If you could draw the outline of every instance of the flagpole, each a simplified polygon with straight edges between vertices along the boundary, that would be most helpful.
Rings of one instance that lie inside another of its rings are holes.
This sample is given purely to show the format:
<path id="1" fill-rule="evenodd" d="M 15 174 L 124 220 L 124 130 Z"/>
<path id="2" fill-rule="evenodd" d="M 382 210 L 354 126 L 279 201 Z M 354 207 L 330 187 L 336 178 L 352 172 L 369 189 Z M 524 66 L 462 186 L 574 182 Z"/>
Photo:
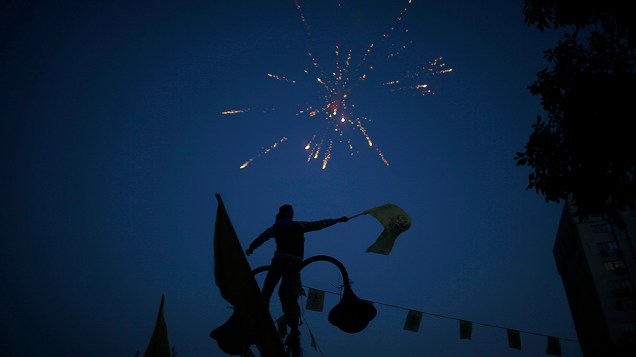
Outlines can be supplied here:
<path id="1" fill-rule="evenodd" d="M 348 219 L 351 219 L 364 215 L 368 214 L 366 213 L 368 212 L 364 211 L 360 213 L 352 216 L 348 217 Z"/>

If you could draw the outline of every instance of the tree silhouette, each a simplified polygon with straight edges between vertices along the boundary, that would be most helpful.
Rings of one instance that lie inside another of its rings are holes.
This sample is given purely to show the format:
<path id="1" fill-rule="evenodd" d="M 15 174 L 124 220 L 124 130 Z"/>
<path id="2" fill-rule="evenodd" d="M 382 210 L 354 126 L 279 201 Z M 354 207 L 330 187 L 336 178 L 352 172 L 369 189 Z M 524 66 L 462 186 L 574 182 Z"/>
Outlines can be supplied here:
<path id="1" fill-rule="evenodd" d="M 559 202 L 563 199 L 570 199 L 577 205 L 579 217 L 584 218 L 591 214 L 607 214 L 621 224 L 617 211 L 633 206 L 636 195 L 635 180 L 635 162 L 636 150 L 632 125 L 636 112 L 636 82 L 634 74 L 635 57 L 634 44 L 634 22 L 626 1 L 610 0 L 582 2 L 570 0 L 524 0 L 524 14 L 526 25 L 535 26 L 540 30 L 569 27 L 555 47 L 544 52 L 544 56 L 550 65 L 537 73 L 536 81 L 528 87 L 532 95 L 539 95 L 548 118 L 537 117 L 524 152 L 517 152 L 514 158 L 518 166 L 528 166 L 533 170 L 529 175 L 528 189 L 534 189 L 548 201 Z"/>

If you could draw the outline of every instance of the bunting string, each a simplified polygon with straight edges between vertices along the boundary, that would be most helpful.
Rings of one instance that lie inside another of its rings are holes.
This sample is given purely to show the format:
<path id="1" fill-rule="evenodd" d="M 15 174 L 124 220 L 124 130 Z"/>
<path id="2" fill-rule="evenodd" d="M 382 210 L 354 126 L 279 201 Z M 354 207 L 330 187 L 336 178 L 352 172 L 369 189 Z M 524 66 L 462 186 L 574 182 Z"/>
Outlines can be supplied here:
<path id="1" fill-rule="evenodd" d="M 435 317 L 459 321 L 461 339 L 471 339 L 472 325 L 476 325 L 499 329 L 506 330 L 510 348 L 521 349 L 520 337 L 520 333 L 544 337 L 548 338 L 548 349 L 547 354 L 556 355 L 561 355 L 560 346 L 559 341 L 579 342 L 577 339 L 560 337 L 526 330 L 520 330 L 488 323 L 471 321 L 466 319 L 442 314 L 423 311 L 383 302 L 364 299 L 374 304 L 408 311 L 407 319 L 405 323 L 404 329 L 417 332 L 422 314 Z M 309 290 L 309 294 L 307 297 L 307 308 L 311 310 L 322 311 L 324 302 L 324 293 L 341 296 L 341 292 L 326 291 L 314 288 L 303 286 Z M 304 319 L 304 307 L 303 305 L 303 321 Z"/>

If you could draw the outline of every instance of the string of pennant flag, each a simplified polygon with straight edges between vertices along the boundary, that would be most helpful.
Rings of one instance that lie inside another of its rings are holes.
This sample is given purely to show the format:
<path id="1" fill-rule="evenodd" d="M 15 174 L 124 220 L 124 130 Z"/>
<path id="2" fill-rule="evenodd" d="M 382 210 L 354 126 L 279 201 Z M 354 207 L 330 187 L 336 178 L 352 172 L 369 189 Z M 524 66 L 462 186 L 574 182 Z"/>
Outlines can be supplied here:
<path id="1" fill-rule="evenodd" d="M 576 339 L 566 338 L 500 326 L 492 324 L 471 321 L 464 319 L 435 313 L 425 312 L 392 304 L 367 300 L 371 303 L 399 309 L 407 311 L 403 329 L 409 331 L 418 332 L 421 322 L 423 316 L 426 315 L 455 320 L 459 322 L 459 339 L 472 339 L 472 329 L 473 325 L 478 325 L 493 328 L 505 330 L 507 334 L 509 348 L 522 350 L 521 339 L 521 333 L 545 337 L 547 338 L 546 355 L 562 356 L 561 341 L 579 342 Z M 322 312 L 324 309 L 325 293 L 341 296 L 341 294 L 336 292 L 326 291 L 305 286 L 308 290 L 306 300 L 305 309 L 315 311 Z M 310 330 L 312 343 L 312 347 L 317 350 L 317 345 L 314 337 Z"/>

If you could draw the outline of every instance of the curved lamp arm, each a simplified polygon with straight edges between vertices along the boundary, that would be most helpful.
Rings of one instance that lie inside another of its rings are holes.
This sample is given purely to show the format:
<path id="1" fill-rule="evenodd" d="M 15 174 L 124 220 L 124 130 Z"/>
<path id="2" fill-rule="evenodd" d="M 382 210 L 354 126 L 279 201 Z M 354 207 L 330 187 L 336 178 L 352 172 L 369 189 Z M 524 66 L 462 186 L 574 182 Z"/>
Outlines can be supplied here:
<path id="1" fill-rule="evenodd" d="M 319 261 L 326 261 L 331 263 L 335 265 L 340 271 L 345 285 L 345 289 L 350 288 L 350 282 L 348 273 L 344 265 L 338 260 L 330 256 L 324 255 L 317 255 L 306 259 L 301 263 L 300 270 L 301 270 L 310 264 Z M 262 272 L 270 270 L 271 266 L 267 265 L 256 268 L 252 270 L 253 274 L 256 275 Z"/>
<path id="2" fill-rule="evenodd" d="M 344 291 L 340 301 L 329 313 L 328 320 L 333 325 L 348 333 L 356 333 L 362 331 L 377 314 L 377 311 L 373 304 L 357 297 L 354 293 L 351 288 L 348 272 L 342 263 L 333 257 L 325 255 L 318 255 L 306 259 L 301 263 L 300 270 L 312 263 L 319 261 L 326 261 L 332 263 L 340 270 L 344 284 Z M 271 266 L 262 266 L 253 270 L 254 275 L 264 271 L 268 271 Z"/>

